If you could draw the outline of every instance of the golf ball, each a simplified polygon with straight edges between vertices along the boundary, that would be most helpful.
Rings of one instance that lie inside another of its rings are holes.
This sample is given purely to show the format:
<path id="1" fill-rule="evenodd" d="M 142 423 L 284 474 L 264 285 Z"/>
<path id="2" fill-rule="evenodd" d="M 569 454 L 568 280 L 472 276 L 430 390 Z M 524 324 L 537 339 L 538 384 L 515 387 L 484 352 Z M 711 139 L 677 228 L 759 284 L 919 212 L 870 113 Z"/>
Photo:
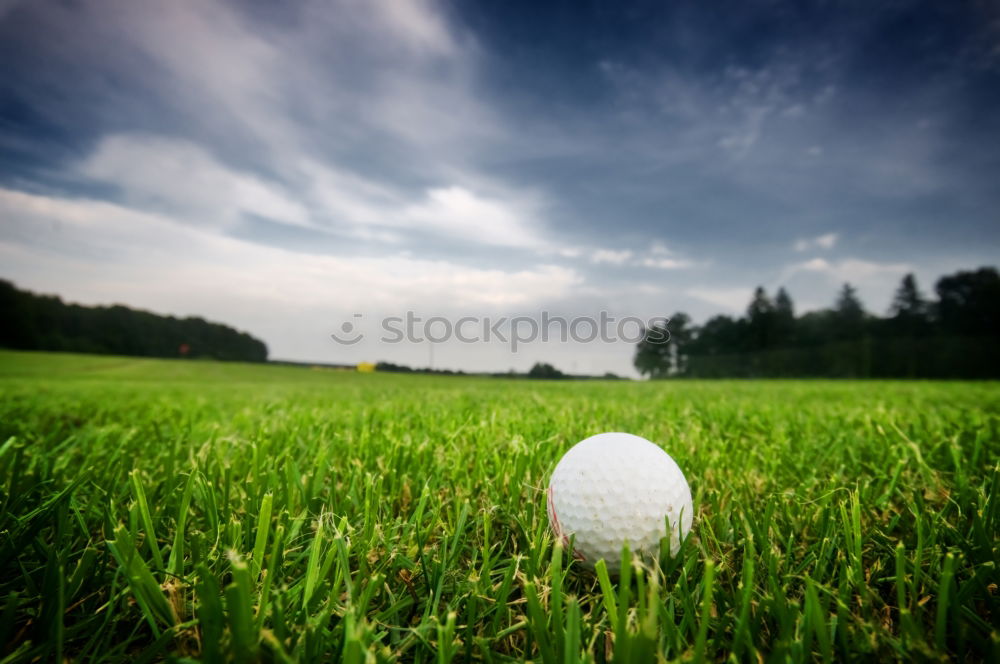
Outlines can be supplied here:
<path id="1" fill-rule="evenodd" d="M 623 545 L 627 540 L 631 551 L 644 555 L 657 555 L 660 540 L 669 532 L 671 552 L 677 554 L 682 538 L 691 530 L 693 510 L 690 488 L 679 466 L 666 452 L 648 440 L 631 434 L 614 432 L 598 434 L 579 442 L 563 456 L 553 471 L 547 492 L 547 510 L 551 528 L 567 549 L 573 537 L 574 555 L 589 568 L 603 557 L 610 572 L 617 574 Z"/>

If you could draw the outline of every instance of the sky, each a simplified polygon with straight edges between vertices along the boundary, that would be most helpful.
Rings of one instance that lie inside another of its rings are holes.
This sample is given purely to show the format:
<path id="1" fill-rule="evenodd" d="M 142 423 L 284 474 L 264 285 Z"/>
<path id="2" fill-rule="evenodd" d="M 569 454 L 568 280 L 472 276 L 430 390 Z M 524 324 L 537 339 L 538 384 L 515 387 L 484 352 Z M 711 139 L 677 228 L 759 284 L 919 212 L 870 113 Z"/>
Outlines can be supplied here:
<path id="1" fill-rule="evenodd" d="M 800 312 L 828 306 L 844 281 L 855 285 L 868 311 L 883 315 L 902 276 L 912 271 L 926 293 L 943 273 L 997 263 L 1000 239 L 1000 4 L 982 1 L 477 2 L 421 0 L 209 1 L 99 0 L 0 0 L 0 278 L 84 304 L 119 303 L 172 315 L 198 315 L 248 331 L 267 342 L 273 358 L 336 363 L 383 361 L 466 370 L 524 370 L 540 359 L 570 372 L 634 374 L 628 341 L 501 343 L 497 341 L 385 343 L 381 323 L 386 316 L 498 317 L 655 317 L 685 311 L 698 323 L 717 313 L 743 313 L 754 287 L 787 288 Z M 363 336 L 357 344 L 336 343 L 330 336 L 346 329 Z"/>

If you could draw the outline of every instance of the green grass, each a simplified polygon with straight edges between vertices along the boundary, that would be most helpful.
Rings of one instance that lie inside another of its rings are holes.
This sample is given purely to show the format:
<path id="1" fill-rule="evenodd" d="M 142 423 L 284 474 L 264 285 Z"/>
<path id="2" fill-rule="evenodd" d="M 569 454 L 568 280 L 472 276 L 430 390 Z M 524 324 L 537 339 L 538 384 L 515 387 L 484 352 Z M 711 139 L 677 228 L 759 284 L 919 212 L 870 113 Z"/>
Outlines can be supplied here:
<path id="1" fill-rule="evenodd" d="M 421 662 L 534 660 L 548 662 L 689 660 L 774 661 L 919 660 L 1000 661 L 1000 575 L 997 568 L 1000 521 L 1000 385 L 989 383 L 778 381 L 662 382 L 543 382 L 347 373 L 293 368 L 64 355 L 0 353 L 0 661 L 417 661 Z M 629 431 L 658 442 L 674 456 L 690 480 L 697 514 L 693 533 L 677 557 L 662 556 L 657 565 L 626 565 L 620 579 L 582 572 L 549 535 L 542 491 L 560 454 L 587 435 L 610 430 Z"/>

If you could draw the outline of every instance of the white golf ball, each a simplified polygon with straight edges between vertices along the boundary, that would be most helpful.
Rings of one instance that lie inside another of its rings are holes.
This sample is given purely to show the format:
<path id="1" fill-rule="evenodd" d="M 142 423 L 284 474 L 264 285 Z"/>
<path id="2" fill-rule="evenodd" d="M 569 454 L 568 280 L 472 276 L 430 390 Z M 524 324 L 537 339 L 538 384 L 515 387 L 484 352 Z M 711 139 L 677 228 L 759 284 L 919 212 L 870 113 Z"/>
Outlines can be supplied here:
<path id="1" fill-rule="evenodd" d="M 572 536 L 575 556 L 589 567 L 603 557 L 610 572 L 617 574 L 623 545 L 627 540 L 631 551 L 648 556 L 658 553 L 660 539 L 666 536 L 669 528 L 671 552 L 677 554 L 682 538 L 691 530 L 693 510 L 690 488 L 679 466 L 666 452 L 648 440 L 631 434 L 614 432 L 598 434 L 579 442 L 564 455 L 553 471 L 547 493 L 548 516 L 552 530 L 568 549 Z"/>

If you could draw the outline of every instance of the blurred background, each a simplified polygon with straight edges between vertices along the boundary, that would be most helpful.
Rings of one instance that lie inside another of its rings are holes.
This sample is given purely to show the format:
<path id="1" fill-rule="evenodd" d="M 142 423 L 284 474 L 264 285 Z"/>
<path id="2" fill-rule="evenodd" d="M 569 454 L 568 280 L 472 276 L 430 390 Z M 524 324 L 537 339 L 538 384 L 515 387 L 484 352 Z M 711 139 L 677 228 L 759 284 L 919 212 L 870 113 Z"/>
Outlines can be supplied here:
<path id="1" fill-rule="evenodd" d="M 1000 281 L 996 271 L 1000 232 L 1000 10 L 995 2 L 460 2 L 425 0 L 349 0 L 288 2 L 0 1 L 0 273 L 5 347 L 342 365 L 377 364 L 481 372 L 525 372 L 540 362 L 570 374 L 682 375 L 997 376 Z M 532 342 L 513 352 L 505 342 L 380 343 L 377 321 L 409 312 L 454 320 L 464 316 L 670 316 L 670 344 Z M 339 344 L 330 336 L 360 319 L 373 326 L 356 345 Z"/>

